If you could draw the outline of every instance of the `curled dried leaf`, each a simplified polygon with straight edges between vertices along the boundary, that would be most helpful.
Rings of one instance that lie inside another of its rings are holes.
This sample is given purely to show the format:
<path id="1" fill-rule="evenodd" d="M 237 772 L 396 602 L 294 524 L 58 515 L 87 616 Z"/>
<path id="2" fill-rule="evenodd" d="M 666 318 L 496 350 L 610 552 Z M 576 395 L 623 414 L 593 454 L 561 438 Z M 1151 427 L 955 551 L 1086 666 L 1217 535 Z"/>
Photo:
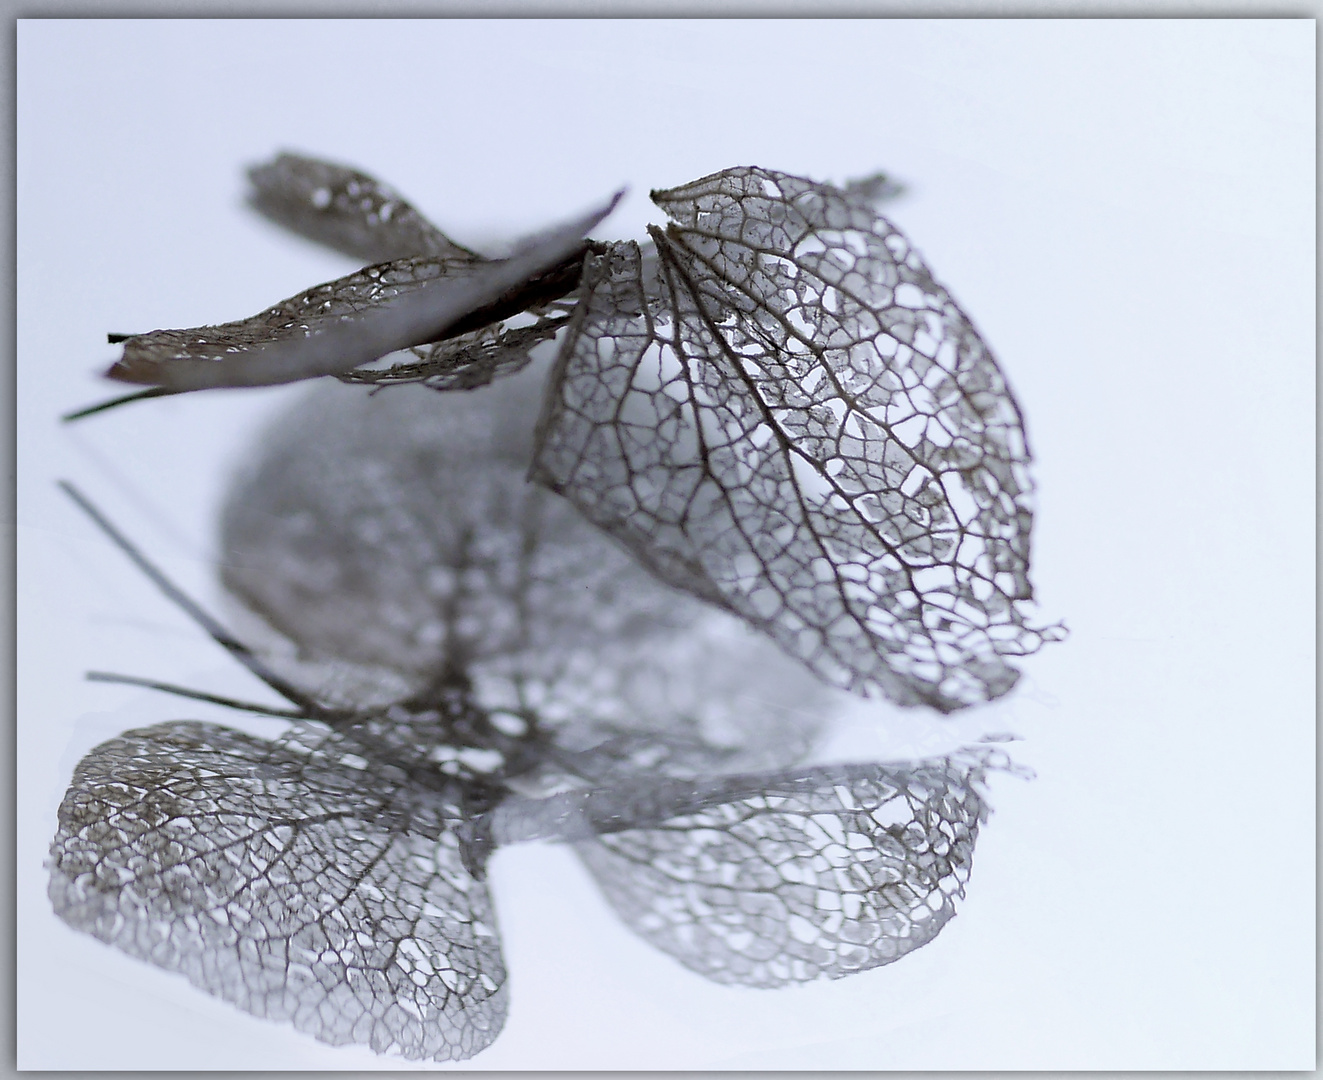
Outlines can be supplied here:
<path id="1" fill-rule="evenodd" d="M 623 193 L 617 193 L 609 202 L 572 221 L 526 242 L 509 259 L 484 261 L 442 256 L 418 256 L 368 268 L 305 292 L 251 318 L 222 326 L 160 331 L 126 338 L 122 357 L 106 372 L 110 378 L 180 391 L 217 387 L 269 385 L 346 372 L 396 351 L 436 341 L 483 326 L 574 289 L 586 247 L 582 236 L 609 213 Z"/>

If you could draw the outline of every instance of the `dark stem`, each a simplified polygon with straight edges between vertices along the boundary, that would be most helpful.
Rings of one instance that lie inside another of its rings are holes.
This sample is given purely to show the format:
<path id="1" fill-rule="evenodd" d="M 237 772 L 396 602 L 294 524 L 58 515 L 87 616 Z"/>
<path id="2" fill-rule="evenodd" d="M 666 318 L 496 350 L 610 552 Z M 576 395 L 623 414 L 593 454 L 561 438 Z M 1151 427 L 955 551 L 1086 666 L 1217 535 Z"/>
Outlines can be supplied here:
<path id="1" fill-rule="evenodd" d="M 329 711 L 302 691 L 276 674 L 245 645 L 230 634 L 224 626 L 177 586 L 130 541 L 80 492 L 71 483 L 61 480 L 59 486 L 165 595 L 206 631 L 208 635 L 255 675 L 283 697 L 302 710 L 306 719 L 323 719 Z"/>
<path id="2" fill-rule="evenodd" d="M 70 422 L 103 412 L 121 405 L 140 400 L 171 395 L 177 392 L 160 387 L 153 387 L 146 390 L 138 391 L 118 397 L 62 415 L 60 419 L 64 422 Z"/>
<path id="3" fill-rule="evenodd" d="M 186 698 L 215 704 L 234 709 L 272 717 L 302 720 L 310 719 L 304 711 L 281 709 L 243 701 L 228 697 L 185 688 L 177 685 L 140 677 L 93 671 L 86 673 L 88 681 L 138 686 Z"/>

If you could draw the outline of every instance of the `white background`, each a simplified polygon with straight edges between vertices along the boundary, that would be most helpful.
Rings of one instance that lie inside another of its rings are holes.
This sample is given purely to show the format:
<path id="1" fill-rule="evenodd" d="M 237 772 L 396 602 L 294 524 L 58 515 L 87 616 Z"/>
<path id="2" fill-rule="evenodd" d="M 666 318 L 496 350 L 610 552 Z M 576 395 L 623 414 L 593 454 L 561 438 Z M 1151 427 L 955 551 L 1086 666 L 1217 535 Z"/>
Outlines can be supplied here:
<path id="1" fill-rule="evenodd" d="M 64 427 L 57 415 L 119 391 L 94 376 L 115 354 L 104 334 L 233 320 L 353 266 L 279 232 L 243 209 L 241 166 L 288 147 L 358 165 L 393 183 L 460 242 L 483 246 L 562 219 L 626 182 L 633 193 L 597 235 L 636 238 L 655 213 L 645 192 L 744 163 L 838 181 L 884 168 L 912 186 L 890 210 L 997 350 L 1027 415 L 1041 489 L 1034 574 L 1045 618 L 1066 618 L 1073 636 L 1030 660 L 1011 700 L 954 722 L 877 707 L 837 748 L 855 758 L 882 757 L 986 730 L 1015 729 L 1037 781 L 998 780 L 964 911 L 931 945 L 894 965 L 841 981 L 773 992 L 712 986 L 624 931 L 566 850 L 532 846 L 499 852 L 491 869 L 513 988 L 508 1027 L 471 1068 L 1308 1069 L 1314 1065 L 1313 406 L 1314 376 L 1314 28 L 1312 22 L 1025 22 L 87 23 L 21 22 L 18 35 L 18 992 L 20 1068 L 372 1068 L 397 1064 L 362 1049 L 335 1049 L 240 1012 L 62 925 L 49 911 L 42 864 L 71 768 L 90 747 L 130 726 L 183 716 L 262 726 L 207 707 L 81 680 L 88 668 L 129 672 L 253 698 L 262 690 L 163 601 L 53 488 L 54 477 L 74 478 L 190 589 L 211 600 L 212 517 L 228 463 L 289 391 L 232 391 L 145 403 Z"/>

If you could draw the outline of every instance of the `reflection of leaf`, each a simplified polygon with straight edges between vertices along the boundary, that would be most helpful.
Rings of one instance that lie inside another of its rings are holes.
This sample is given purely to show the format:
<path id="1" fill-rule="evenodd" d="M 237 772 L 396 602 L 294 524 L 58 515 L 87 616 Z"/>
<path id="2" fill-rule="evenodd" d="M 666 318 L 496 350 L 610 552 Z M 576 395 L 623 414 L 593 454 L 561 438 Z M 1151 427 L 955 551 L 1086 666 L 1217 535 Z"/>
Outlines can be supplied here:
<path id="1" fill-rule="evenodd" d="M 577 840 L 580 854 L 625 922 L 647 940 L 714 981 L 768 987 L 843 976 L 890 963 L 932 940 L 952 916 L 969 874 L 978 829 L 988 813 L 978 789 L 989 770 L 1013 768 L 1003 754 L 980 747 L 947 758 L 914 763 L 835 765 L 679 782 L 642 776 L 626 787 L 571 792 L 543 800 L 509 799 L 489 813 L 491 834 L 499 844 L 534 838 Z"/>
<path id="2" fill-rule="evenodd" d="M 1033 595 L 1028 578 L 1031 480 L 1020 413 L 999 368 L 976 331 L 901 235 L 864 203 L 826 186 L 764 170 L 741 167 L 652 197 L 677 223 L 652 233 L 659 259 L 655 278 L 645 273 L 637 246 L 622 243 L 587 259 L 578 310 L 550 387 L 534 474 L 624 543 L 663 579 L 738 613 L 834 684 L 948 711 L 1005 694 L 1019 675 L 1003 657 L 1031 652 L 1050 634 L 1026 626 L 1021 604 Z"/>
<path id="3" fill-rule="evenodd" d="M 187 721 L 129 732 L 94 749 L 76 769 L 51 852 L 51 902 L 63 920 L 259 1016 L 286 1020 L 321 1039 L 436 1060 L 467 1059 L 495 1039 L 505 1015 L 504 971 L 483 870 L 492 846 L 539 838 L 574 843 L 627 925 L 692 968 L 717 981 L 769 986 L 848 974 L 897 959 L 936 936 L 962 892 L 984 806 L 978 788 L 1005 757 L 984 749 L 913 764 L 803 766 L 834 695 L 738 620 L 663 584 L 554 494 L 525 482 L 538 387 L 516 376 L 468 396 L 395 388 L 373 397 L 331 384 L 278 420 L 231 490 L 222 521 L 223 576 L 229 592 L 268 627 L 253 669 L 304 694 L 303 718 L 275 741 Z"/>
<path id="4" fill-rule="evenodd" d="M 580 843 L 577 848 L 617 912 L 633 930 L 692 969 L 716 981 L 770 987 L 846 975 L 891 962 L 933 939 L 955 912 L 954 901 L 964 893 L 978 828 L 987 813 L 969 770 L 941 761 L 902 765 L 840 766 L 763 778 L 752 795 L 703 807 L 651 828 L 627 830 Z"/>
<path id="5" fill-rule="evenodd" d="M 354 733 L 297 728 L 271 742 L 218 726 L 182 721 L 131 731 L 96 748 L 79 765 L 61 808 L 50 860 L 52 906 L 65 922 L 265 1019 L 284 1020 L 332 1045 L 360 1044 L 413 1059 L 463 1060 L 485 1048 L 499 1034 L 507 1011 L 505 973 L 492 906 L 470 853 L 476 828 L 506 843 L 535 837 L 572 841 L 622 919 L 645 939 L 715 981 L 769 987 L 847 975 L 896 960 L 936 937 L 962 895 L 985 805 L 976 789 L 993 759 L 950 759 L 905 765 L 846 765 L 668 783 L 644 773 L 622 786 L 537 799 L 515 797 L 477 814 L 488 795 L 469 779 L 401 767 Z"/>
<path id="6" fill-rule="evenodd" d="M 504 967 L 487 889 L 465 869 L 454 827 L 462 811 L 459 789 L 431 791 L 403 782 L 400 769 L 364 757 L 360 746 L 332 732 L 294 731 L 274 743 L 215 725 L 180 722 L 131 731 L 96 748 L 80 763 L 59 813 L 60 829 L 52 845 L 50 899 L 61 918 L 140 959 L 183 974 L 195 985 L 260 1017 L 286 1021 L 332 1045 L 356 1043 L 414 1058 L 463 1059 L 484 1048 L 500 1031 L 507 1009 Z"/>

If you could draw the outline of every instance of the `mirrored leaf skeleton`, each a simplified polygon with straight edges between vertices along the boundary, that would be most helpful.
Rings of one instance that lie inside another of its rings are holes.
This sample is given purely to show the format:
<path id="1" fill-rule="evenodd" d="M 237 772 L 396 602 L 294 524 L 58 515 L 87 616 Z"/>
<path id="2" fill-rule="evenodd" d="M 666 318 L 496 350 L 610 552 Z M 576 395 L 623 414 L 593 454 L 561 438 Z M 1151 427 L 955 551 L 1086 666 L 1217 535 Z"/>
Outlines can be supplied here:
<path id="1" fill-rule="evenodd" d="M 922 762 L 804 765 L 838 694 L 727 612 L 665 585 L 555 493 L 525 482 L 540 384 L 519 376 L 473 395 L 437 395 L 416 386 L 373 396 L 331 384 L 276 423 L 231 491 L 222 516 L 222 576 L 249 647 L 215 626 L 212 634 L 291 701 L 290 711 L 268 710 L 285 729 L 266 739 L 214 724 L 182 720 L 128 732 L 96 748 L 77 766 L 50 854 L 50 900 L 63 920 L 263 1018 L 286 1021 L 330 1044 L 356 1043 L 409 1058 L 465 1060 L 495 1039 L 505 1018 L 507 977 L 484 870 L 492 850 L 538 838 L 573 843 L 611 905 L 633 930 L 698 973 L 721 982 L 774 987 L 886 965 L 932 939 L 956 911 L 986 808 L 981 788 L 989 770 L 1011 767 L 1001 751 L 985 746 Z"/>
<path id="2" fill-rule="evenodd" d="M 877 180 L 841 189 L 761 168 L 734 168 L 651 196 L 673 221 L 645 244 L 580 241 L 613 203 L 525 243 L 509 260 L 486 260 L 449 240 L 393 190 L 356 170 L 287 154 L 251 171 L 254 205 L 273 220 L 358 258 L 388 259 L 234 324 L 127 336 L 111 377 L 154 385 L 147 394 L 326 375 L 376 386 L 415 381 L 439 390 L 473 388 L 524 368 L 537 344 L 560 337 L 558 360 L 546 386 L 530 476 L 568 499 L 664 581 L 740 616 L 832 685 L 947 712 L 1003 695 L 1019 677 L 1010 661 L 1061 635 L 1060 626 L 1034 627 L 1028 622 L 1032 482 L 1021 412 L 998 365 L 972 324 L 904 237 L 868 201 Z M 409 343 L 403 358 L 362 366 Z"/>

